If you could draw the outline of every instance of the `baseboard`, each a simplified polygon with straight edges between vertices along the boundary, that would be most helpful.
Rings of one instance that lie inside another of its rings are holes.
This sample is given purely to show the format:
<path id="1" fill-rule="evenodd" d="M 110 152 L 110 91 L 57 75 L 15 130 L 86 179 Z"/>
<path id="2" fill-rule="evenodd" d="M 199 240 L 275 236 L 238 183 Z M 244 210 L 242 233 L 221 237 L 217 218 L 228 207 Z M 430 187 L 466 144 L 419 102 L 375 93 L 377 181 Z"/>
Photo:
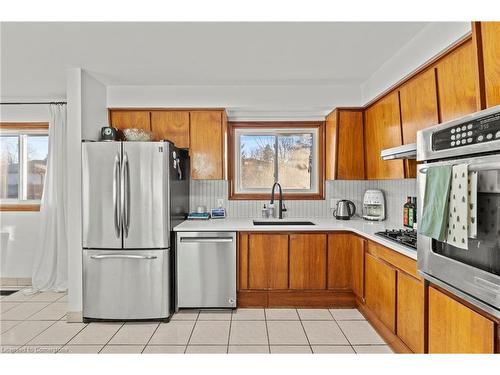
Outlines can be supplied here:
<path id="1" fill-rule="evenodd" d="M 357 303 L 357 308 L 366 319 L 374 328 L 377 332 L 387 344 L 395 353 L 402 354 L 413 354 L 413 351 L 409 349 L 403 341 L 394 333 L 381 322 L 369 308 L 358 300 Z"/>
<path id="2" fill-rule="evenodd" d="M 67 311 L 66 319 L 68 323 L 79 323 L 83 322 L 83 315 L 82 311 L 69 311 L 68 313 Z"/>
<path id="3" fill-rule="evenodd" d="M 7 288 L 17 287 L 21 288 L 23 287 L 27 287 L 31 286 L 32 282 L 31 278 L 25 278 L 5 277 L 1 277 L 0 280 L 0 287 L 9 287 Z"/>
<path id="4" fill-rule="evenodd" d="M 238 291 L 238 307 L 289 308 L 349 308 L 356 307 L 356 302 L 355 295 L 350 291 L 316 290 L 274 290 L 270 291 L 250 290 Z"/>

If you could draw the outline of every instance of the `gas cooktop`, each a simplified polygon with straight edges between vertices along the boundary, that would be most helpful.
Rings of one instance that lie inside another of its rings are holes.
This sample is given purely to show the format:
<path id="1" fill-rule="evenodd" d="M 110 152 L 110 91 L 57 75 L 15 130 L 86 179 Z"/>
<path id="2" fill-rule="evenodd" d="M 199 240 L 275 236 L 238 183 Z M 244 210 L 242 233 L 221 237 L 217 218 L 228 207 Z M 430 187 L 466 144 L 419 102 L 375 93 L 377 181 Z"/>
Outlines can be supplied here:
<path id="1" fill-rule="evenodd" d="M 387 230 L 374 233 L 379 236 L 386 238 L 402 245 L 404 245 L 414 250 L 418 249 L 417 248 L 417 234 L 416 230 L 409 229 L 405 230 L 401 229 L 396 229 L 392 230 Z"/>

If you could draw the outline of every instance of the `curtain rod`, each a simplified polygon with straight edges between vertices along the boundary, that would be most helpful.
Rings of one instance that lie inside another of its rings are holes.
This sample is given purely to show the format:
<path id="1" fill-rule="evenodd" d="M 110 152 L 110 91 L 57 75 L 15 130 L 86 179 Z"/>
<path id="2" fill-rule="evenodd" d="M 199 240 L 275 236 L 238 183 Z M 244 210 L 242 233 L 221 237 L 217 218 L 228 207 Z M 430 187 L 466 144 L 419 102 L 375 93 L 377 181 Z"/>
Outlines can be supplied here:
<path id="1" fill-rule="evenodd" d="M 54 101 L 50 102 L 4 102 L 0 103 L 0 105 L 36 105 L 55 104 L 67 104 L 67 101 Z"/>

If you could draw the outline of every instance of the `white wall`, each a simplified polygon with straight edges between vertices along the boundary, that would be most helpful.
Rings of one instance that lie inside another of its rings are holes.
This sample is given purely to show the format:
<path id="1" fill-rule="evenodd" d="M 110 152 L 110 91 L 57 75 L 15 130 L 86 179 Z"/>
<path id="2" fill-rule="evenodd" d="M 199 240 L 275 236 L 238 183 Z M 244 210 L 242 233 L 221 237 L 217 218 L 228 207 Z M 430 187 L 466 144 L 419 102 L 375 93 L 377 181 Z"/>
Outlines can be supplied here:
<path id="1" fill-rule="evenodd" d="M 68 154 L 67 172 L 68 176 L 67 194 L 68 214 L 68 298 L 68 309 L 69 313 L 82 311 L 82 262 L 81 207 L 81 140 L 82 118 L 82 70 L 78 68 L 67 69 L 67 87 L 66 92 L 68 104 L 67 119 L 67 126 L 72 129 L 73 135 L 68 145 L 68 149 L 74 151 Z"/>
<path id="2" fill-rule="evenodd" d="M 34 254 L 37 246 L 40 227 L 40 212 L 10 212 L 2 211 L 0 214 L 0 277 L 5 278 L 31 278 Z M 49 121 L 49 116 L 48 105 L 0 105 L 0 121 L 7 122 L 42 122 Z"/>
<path id="3" fill-rule="evenodd" d="M 159 107 L 198 108 L 203 107 L 226 108 L 231 119 L 235 119 L 251 117 L 266 118 L 284 117 L 303 118 L 323 118 L 333 107 L 342 106 L 355 106 L 360 105 L 361 94 L 359 85 L 301 85 L 261 86 L 257 85 L 245 86 L 224 86 L 108 86 L 107 95 L 107 103 L 109 107 Z"/>
<path id="4" fill-rule="evenodd" d="M 82 132 L 81 137 L 85 140 L 99 140 L 101 127 L 108 126 L 108 115 L 106 99 L 107 91 L 105 86 L 88 73 L 82 70 L 81 81 L 81 85 L 82 99 L 81 103 L 82 107 L 82 126 Z"/>
<path id="5" fill-rule="evenodd" d="M 71 317 L 82 312 L 82 245 L 81 188 L 81 139 L 98 139 L 99 129 L 107 123 L 106 87 L 82 69 L 76 68 L 67 70 L 67 93 L 68 109 L 67 120 L 72 136 L 68 143 L 69 149 L 73 151 L 68 155 L 68 183 L 67 188 L 68 210 L 69 214 L 68 219 L 68 308 Z"/>
<path id="6" fill-rule="evenodd" d="M 387 61 L 365 82 L 361 85 L 362 97 L 362 103 L 366 104 L 387 89 L 401 80 L 422 65 L 471 31 L 471 22 L 448 22 L 446 23 L 430 23 L 402 48 Z"/>

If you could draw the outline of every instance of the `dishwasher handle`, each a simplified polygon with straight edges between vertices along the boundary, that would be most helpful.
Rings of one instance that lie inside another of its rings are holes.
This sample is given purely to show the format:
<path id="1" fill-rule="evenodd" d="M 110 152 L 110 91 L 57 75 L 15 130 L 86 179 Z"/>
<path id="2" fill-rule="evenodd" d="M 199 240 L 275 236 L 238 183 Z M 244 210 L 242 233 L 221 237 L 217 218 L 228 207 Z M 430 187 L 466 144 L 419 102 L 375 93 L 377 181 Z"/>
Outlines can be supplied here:
<path id="1" fill-rule="evenodd" d="M 181 237 L 180 240 L 181 243 L 228 243 L 233 242 L 233 238 L 231 237 Z"/>

